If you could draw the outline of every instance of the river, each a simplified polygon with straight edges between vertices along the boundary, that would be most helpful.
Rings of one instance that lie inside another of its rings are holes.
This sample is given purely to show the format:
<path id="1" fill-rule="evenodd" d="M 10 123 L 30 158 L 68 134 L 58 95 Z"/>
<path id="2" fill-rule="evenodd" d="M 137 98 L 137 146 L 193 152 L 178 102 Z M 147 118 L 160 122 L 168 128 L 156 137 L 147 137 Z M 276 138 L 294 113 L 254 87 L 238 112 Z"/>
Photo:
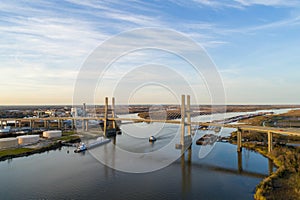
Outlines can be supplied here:
<path id="1" fill-rule="evenodd" d="M 165 125 L 157 124 L 153 127 L 146 124 L 140 125 L 146 130 L 159 128 L 157 143 L 151 144 L 145 138 L 149 133 L 140 136 L 130 133 L 126 135 L 126 130 L 139 130 L 136 124 L 128 124 L 124 127 L 124 133 L 116 137 L 116 146 L 112 142 L 108 144 L 87 152 L 77 154 L 73 152 L 74 147 L 64 147 L 60 149 L 33 155 L 26 157 L 16 158 L 0 162 L 0 185 L 1 199 L 129 199 L 133 200 L 150 199 L 252 199 L 257 184 L 274 169 L 271 162 L 266 158 L 255 152 L 243 149 L 242 153 L 238 155 L 235 145 L 218 142 L 207 148 L 196 145 L 194 139 L 192 148 L 188 150 L 180 158 L 180 150 L 176 150 L 172 142 L 177 142 L 177 136 L 172 135 L 173 130 L 179 129 L 177 125 Z M 121 159 L 116 152 L 116 148 L 139 155 L 139 161 L 146 157 L 147 162 L 140 164 L 135 158 L 131 160 L 126 158 Z M 157 157 L 153 153 L 164 149 L 169 142 L 172 148 L 165 151 Z M 229 129 L 222 129 L 222 135 L 227 135 L 233 130 Z M 198 131 L 195 136 L 195 140 L 206 132 Z M 165 162 L 166 157 L 170 157 L 171 163 Z M 145 169 L 146 173 L 139 171 L 140 167 Z M 107 164 L 115 169 L 108 167 L 102 163 Z M 125 170 L 138 173 L 129 173 Z M 109 159 L 114 155 L 114 159 Z M 156 163 L 165 163 L 160 165 Z M 149 154 L 151 157 L 149 162 Z"/>

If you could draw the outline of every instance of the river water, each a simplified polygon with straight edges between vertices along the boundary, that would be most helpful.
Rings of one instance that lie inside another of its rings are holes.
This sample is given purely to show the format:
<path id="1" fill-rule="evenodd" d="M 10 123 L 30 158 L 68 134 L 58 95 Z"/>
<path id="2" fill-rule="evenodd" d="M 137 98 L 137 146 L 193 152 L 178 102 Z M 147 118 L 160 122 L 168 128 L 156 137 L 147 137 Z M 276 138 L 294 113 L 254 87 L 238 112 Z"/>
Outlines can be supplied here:
<path id="1" fill-rule="evenodd" d="M 177 136 L 171 133 L 178 129 L 177 125 L 164 125 L 157 124 L 153 127 L 146 124 L 142 125 L 144 129 L 154 131 L 159 127 L 158 139 L 156 143 L 152 144 L 147 141 L 148 132 L 141 136 L 129 131 L 142 129 L 135 124 L 123 125 L 124 133 L 116 137 L 115 146 L 113 142 L 86 152 L 77 154 L 73 152 L 74 147 L 67 147 L 27 157 L 17 158 L 0 162 L 0 189 L 1 199 L 130 199 L 134 200 L 149 199 L 252 199 L 256 185 L 274 169 L 271 162 L 266 158 L 257 153 L 243 149 L 242 153 L 238 154 L 235 145 L 219 142 L 207 147 L 196 145 L 194 139 L 192 148 L 188 150 L 180 157 L 180 150 L 176 150 L 172 142 L 178 142 Z M 137 160 L 117 157 L 116 148 L 139 155 Z M 162 150 L 169 142 L 173 148 L 168 149 L 158 156 L 152 153 Z M 228 135 L 232 129 L 222 129 L 222 135 Z M 195 140 L 206 132 L 198 131 L 195 135 Z M 168 156 L 172 162 L 158 165 L 157 163 L 164 163 Z M 139 160 L 143 160 L 145 156 L 147 160 L 140 165 Z M 146 169 L 147 173 L 142 173 L 141 168 Z M 102 163 L 106 163 L 109 167 Z"/>

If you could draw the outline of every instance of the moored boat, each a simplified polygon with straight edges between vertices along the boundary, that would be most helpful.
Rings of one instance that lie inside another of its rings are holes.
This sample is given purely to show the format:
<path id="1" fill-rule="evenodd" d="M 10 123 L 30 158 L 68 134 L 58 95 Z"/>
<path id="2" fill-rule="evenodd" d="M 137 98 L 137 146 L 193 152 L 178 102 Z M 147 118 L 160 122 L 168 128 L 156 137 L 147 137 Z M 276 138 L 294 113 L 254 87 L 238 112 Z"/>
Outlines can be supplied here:
<path id="1" fill-rule="evenodd" d="M 80 143 L 79 146 L 73 151 L 76 153 L 82 152 L 100 145 L 110 142 L 111 140 L 107 138 L 102 137 L 98 137 L 96 140 L 96 141 L 93 142 L 88 145 L 83 144 L 85 143 Z"/>
<path id="2" fill-rule="evenodd" d="M 86 150 L 87 150 L 87 148 L 85 144 L 84 143 L 80 143 L 80 145 L 73 151 L 76 153 L 82 152 Z"/>
<path id="3" fill-rule="evenodd" d="M 218 136 L 213 134 L 205 134 L 205 135 L 198 139 L 196 142 L 197 145 L 206 145 L 210 144 L 210 145 L 217 141 L 218 140 Z"/>

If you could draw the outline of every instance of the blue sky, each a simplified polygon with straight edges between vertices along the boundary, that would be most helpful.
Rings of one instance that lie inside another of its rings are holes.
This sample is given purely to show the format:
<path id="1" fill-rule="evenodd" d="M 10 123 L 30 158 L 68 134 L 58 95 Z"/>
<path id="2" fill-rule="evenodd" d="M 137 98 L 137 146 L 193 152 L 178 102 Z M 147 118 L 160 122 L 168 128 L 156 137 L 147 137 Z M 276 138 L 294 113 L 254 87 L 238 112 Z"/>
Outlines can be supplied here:
<path id="1" fill-rule="evenodd" d="M 296 0 L 175 0 L 158 1 L 116 0 L 93 1 L 69 0 L 45 1 L 39 0 L 23 1 L 2 0 L 0 4 L 0 65 L 1 69 L 0 104 L 72 104 L 74 86 L 79 70 L 92 51 L 103 42 L 113 36 L 122 32 L 137 28 L 150 27 L 171 29 L 182 33 L 196 42 L 204 48 L 215 64 L 223 80 L 226 96 L 226 103 L 231 104 L 298 104 L 300 100 L 299 90 L 300 80 L 300 58 L 299 54 L 300 42 L 300 1 Z M 151 103 L 148 97 L 154 94 L 136 100 L 141 103 Z M 151 102 L 172 103 L 165 100 L 157 98 Z M 204 97 L 203 103 L 210 103 L 209 98 Z M 100 95 L 109 95 L 104 92 Z M 157 95 L 161 96 L 161 90 Z M 181 68 L 182 73 L 186 70 Z"/>

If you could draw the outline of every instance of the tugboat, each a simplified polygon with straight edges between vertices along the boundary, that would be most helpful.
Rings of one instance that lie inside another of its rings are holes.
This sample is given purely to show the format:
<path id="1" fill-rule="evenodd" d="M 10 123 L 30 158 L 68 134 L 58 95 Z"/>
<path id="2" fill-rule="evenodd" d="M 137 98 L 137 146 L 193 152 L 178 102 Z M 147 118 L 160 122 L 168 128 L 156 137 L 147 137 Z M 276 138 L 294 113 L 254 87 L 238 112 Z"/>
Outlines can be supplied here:
<path id="1" fill-rule="evenodd" d="M 154 136 L 150 136 L 149 138 L 149 142 L 155 142 L 157 140 Z"/>
<path id="2" fill-rule="evenodd" d="M 85 144 L 84 143 L 80 143 L 80 145 L 73 151 L 76 153 L 82 152 L 86 150 L 87 150 L 87 148 Z"/>
<path id="3" fill-rule="evenodd" d="M 102 137 L 98 137 L 94 142 L 89 144 L 88 146 L 83 143 L 79 143 L 81 144 L 73 151 L 76 153 L 82 152 L 88 150 L 86 149 L 91 149 L 98 146 L 102 145 L 111 141 L 110 139 Z"/>

